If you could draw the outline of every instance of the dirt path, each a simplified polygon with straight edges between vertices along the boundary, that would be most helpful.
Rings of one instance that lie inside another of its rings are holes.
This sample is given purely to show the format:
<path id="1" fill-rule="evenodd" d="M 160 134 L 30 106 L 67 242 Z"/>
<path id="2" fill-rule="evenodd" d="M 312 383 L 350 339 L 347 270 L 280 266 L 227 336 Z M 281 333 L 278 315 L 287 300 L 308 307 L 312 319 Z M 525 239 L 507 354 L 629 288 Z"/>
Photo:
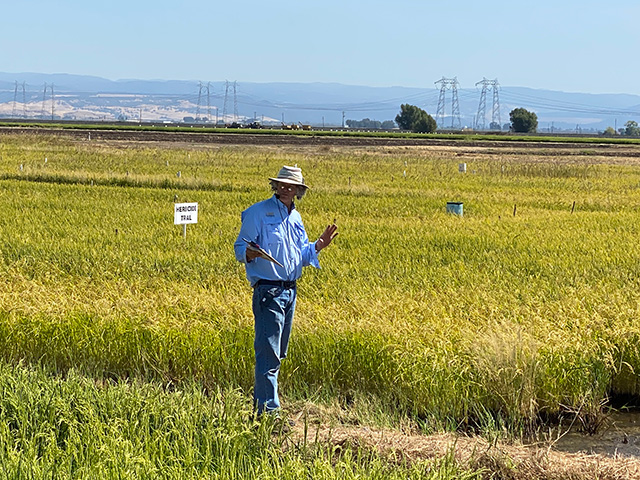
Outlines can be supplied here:
<path id="1" fill-rule="evenodd" d="M 307 148 L 311 147 L 384 148 L 391 149 L 405 147 L 416 147 L 428 150 L 448 151 L 452 155 L 464 156 L 485 155 L 521 155 L 549 157 L 609 157 L 624 158 L 640 162 L 640 145 L 593 143 L 547 142 L 464 140 L 449 140 L 445 138 L 390 138 L 339 136 L 235 133 L 219 133 L 187 132 L 175 132 L 123 130 L 70 129 L 27 127 L 0 127 L 0 134 L 54 135 L 72 138 L 79 141 L 124 142 L 132 144 L 160 145 L 177 147 L 212 146 L 263 146 Z"/>
<path id="2" fill-rule="evenodd" d="M 343 426 L 331 427 L 321 424 L 310 424 L 300 420 L 286 439 L 291 446 L 319 442 L 332 444 L 337 455 L 345 449 L 361 449 L 374 451 L 393 463 L 401 463 L 443 459 L 448 456 L 453 457 L 462 468 L 487 470 L 486 478 L 496 478 L 516 480 L 558 480 L 562 479 L 585 480 L 623 480 L 640 479 L 640 459 L 620 456 L 591 455 L 583 453 L 562 453 L 548 446 L 527 446 L 495 442 L 491 443 L 480 437 L 472 437 L 450 434 L 422 435 L 418 433 L 376 428 Z"/>

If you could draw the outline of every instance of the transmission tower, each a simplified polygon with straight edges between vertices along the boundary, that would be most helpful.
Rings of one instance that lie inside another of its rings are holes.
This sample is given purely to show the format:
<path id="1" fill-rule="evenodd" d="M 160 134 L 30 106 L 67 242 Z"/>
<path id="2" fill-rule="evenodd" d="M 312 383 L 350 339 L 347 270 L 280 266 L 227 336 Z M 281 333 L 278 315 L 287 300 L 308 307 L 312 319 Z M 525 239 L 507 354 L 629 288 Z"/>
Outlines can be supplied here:
<path id="1" fill-rule="evenodd" d="M 491 124 L 500 126 L 501 125 L 499 100 L 498 91 L 499 84 L 497 79 L 489 80 L 485 78 L 481 81 L 476 83 L 476 86 L 482 85 L 478 111 L 476 117 L 475 130 L 485 130 L 486 104 L 487 89 L 492 86 L 493 99 Z"/>
<path id="2" fill-rule="evenodd" d="M 437 110 L 436 117 L 436 122 L 438 125 L 442 125 L 445 111 L 445 100 L 446 86 L 445 79 L 444 77 L 439 81 L 434 83 L 442 83 L 440 90 Z"/>
<path id="3" fill-rule="evenodd" d="M 17 97 L 18 87 L 18 83 L 19 82 L 15 81 L 15 85 L 14 96 L 12 112 L 12 118 L 14 118 L 16 117 Z"/>
<path id="4" fill-rule="evenodd" d="M 51 84 L 51 120 L 54 120 L 55 111 L 54 109 L 55 105 L 54 88 L 54 84 Z"/>
<path id="5" fill-rule="evenodd" d="M 229 88 L 229 81 L 225 79 L 225 90 L 223 108 L 223 113 L 222 120 L 225 124 L 226 122 L 227 111 L 227 107 Z"/>
<path id="6" fill-rule="evenodd" d="M 202 82 L 199 82 L 199 88 L 197 105 L 196 116 L 195 120 L 198 122 L 200 121 L 200 111 L 201 99 L 202 91 L 203 87 Z"/>
<path id="7" fill-rule="evenodd" d="M 42 101 L 42 105 L 40 117 L 44 119 L 45 115 L 45 103 L 46 97 L 47 85 L 45 81 L 44 85 Z"/>
<path id="8" fill-rule="evenodd" d="M 446 89 L 452 89 L 451 129 L 461 129 L 461 121 L 459 107 L 457 88 L 459 84 L 456 77 L 449 79 L 443 77 L 439 80 L 433 83 L 440 84 L 440 91 L 436 117 L 436 123 L 441 126 L 444 126 L 446 94 Z"/>
<path id="9" fill-rule="evenodd" d="M 23 107 L 23 118 L 27 119 L 26 104 L 26 84 L 23 80 L 22 87 Z"/>
<path id="10" fill-rule="evenodd" d="M 238 118 L 238 113 L 237 92 L 237 81 L 233 81 L 233 90 L 234 110 L 234 122 L 237 122 Z"/>
<path id="11" fill-rule="evenodd" d="M 498 96 L 499 87 L 498 80 L 494 78 L 493 90 L 493 94 L 492 117 L 492 123 L 498 125 L 499 129 L 501 129 L 500 107 L 499 100 L 499 94 Z"/>
<path id="12" fill-rule="evenodd" d="M 207 101 L 207 121 L 210 122 L 211 122 L 211 114 L 210 95 L 210 82 L 208 82 L 206 87 Z"/>
<path id="13" fill-rule="evenodd" d="M 458 96 L 458 89 L 457 91 L 458 82 L 456 78 L 453 78 L 454 82 L 451 87 L 452 89 L 452 129 L 462 129 L 461 120 L 459 107 Z"/>

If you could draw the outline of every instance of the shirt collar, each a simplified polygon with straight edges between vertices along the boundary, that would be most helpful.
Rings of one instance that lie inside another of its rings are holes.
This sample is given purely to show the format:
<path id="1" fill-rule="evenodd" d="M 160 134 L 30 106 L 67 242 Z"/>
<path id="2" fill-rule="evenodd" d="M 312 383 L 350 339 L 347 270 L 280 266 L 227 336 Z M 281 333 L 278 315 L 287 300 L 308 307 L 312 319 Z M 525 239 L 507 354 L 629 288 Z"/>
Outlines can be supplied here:
<path id="1" fill-rule="evenodd" d="M 288 213 L 286 205 L 278 199 L 276 198 L 275 193 L 272 197 L 272 199 L 275 203 L 276 204 L 278 209 L 284 210 L 285 213 L 289 214 L 294 211 L 296 209 L 295 202 L 292 202 L 291 210 L 292 211 Z"/>

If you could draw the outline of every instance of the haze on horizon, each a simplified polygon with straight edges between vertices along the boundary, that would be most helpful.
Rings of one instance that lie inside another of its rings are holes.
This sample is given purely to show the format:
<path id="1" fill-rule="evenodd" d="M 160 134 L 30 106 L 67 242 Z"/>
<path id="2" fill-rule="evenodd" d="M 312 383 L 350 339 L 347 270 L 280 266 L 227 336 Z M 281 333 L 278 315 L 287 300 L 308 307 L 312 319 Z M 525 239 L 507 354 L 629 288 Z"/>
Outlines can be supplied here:
<path id="1" fill-rule="evenodd" d="M 557 2 L 542 0 L 533 5 L 501 0 L 487 3 L 464 0 L 451 4 L 403 0 L 383 2 L 379 0 L 340 2 L 333 0 L 317 3 L 287 0 L 268 3 L 248 0 L 241 4 L 203 1 L 179 2 L 166 0 L 127 2 L 120 0 L 99 3 L 69 0 L 54 3 L 35 0 L 28 2 L 10 2 L 3 8 L 6 21 L 3 28 L 4 46 L 0 54 L 0 70 L 7 72 L 65 73 L 96 76 L 110 79 L 217 80 L 228 79 L 243 82 L 320 82 L 370 86 L 432 87 L 440 77 L 457 78 L 461 86 L 469 89 L 484 78 L 497 78 L 500 84 L 571 92 L 640 94 L 640 66 L 635 59 L 640 46 L 636 23 L 640 16 L 640 3 L 624 0 L 608 5 L 593 0 Z"/>

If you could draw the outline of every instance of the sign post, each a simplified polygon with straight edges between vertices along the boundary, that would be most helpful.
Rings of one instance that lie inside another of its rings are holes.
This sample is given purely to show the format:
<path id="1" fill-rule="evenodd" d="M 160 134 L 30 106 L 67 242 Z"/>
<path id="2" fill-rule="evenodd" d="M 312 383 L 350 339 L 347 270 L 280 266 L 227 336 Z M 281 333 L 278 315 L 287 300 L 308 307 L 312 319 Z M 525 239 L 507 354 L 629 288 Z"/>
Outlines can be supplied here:
<path id="1" fill-rule="evenodd" d="M 198 213 L 198 203 L 174 203 L 174 225 L 183 225 L 183 236 L 186 240 L 186 232 L 187 224 L 193 224 L 197 223 Z"/>

